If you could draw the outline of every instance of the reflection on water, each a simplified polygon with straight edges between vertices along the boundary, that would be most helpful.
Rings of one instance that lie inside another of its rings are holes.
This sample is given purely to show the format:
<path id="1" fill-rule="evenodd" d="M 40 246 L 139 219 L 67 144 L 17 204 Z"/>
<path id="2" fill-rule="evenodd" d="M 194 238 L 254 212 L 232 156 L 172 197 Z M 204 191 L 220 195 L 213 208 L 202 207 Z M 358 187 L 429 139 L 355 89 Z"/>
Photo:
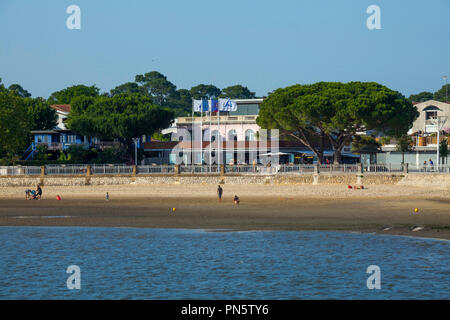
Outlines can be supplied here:
<path id="1" fill-rule="evenodd" d="M 194 230 L 111 228 L 47 227 L 0 227 L 0 299 L 242 299 L 382 299 L 386 298 L 405 299 L 449 299 L 450 272 L 449 263 L 450 242 L 444 241 L 393 236 L 330 232 L 207 232 Z M 66 286 L 66 268 L 73 264 L 81 267 L 81 290 L 68 290 Z M 381 290 L 368 290 L 366 286 L 367 277 L 366 270 L 369 265 L 378 265 L 381 269 Z"/>

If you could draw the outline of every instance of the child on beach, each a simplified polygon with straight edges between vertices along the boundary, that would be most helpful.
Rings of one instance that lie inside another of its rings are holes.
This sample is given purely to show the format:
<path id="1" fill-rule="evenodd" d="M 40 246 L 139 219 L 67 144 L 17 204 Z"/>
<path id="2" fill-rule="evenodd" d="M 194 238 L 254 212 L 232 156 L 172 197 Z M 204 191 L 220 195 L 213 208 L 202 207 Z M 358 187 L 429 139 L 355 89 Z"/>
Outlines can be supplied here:
<path id="1" fill-rule="evenodd" d="M 236 194 L 234 197 L 234 202 L 235 204 L 239 204 L 240 202 L 240 200 L 238 196 Z"/>
<path id="2" fill-rule="evenodd" d="M 29 200 L 31 197 L 31 191 L 32 193 L 31 189 L 27 189 L 25 190 L 26 200 Z"/>

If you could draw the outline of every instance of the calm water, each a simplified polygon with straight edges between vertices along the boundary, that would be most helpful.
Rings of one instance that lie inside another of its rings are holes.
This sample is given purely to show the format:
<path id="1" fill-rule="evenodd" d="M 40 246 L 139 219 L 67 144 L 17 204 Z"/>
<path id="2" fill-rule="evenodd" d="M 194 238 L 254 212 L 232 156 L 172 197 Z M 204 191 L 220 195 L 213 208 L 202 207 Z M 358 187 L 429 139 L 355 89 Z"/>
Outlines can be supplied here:
<path id="1" fill-rule="evenodd" d="M 408 299 L 450 299 L 449 289 L 450 281 L 450 242 L 446 241 L 390 236 L 329 232 L 209 232 L 193 230 L 112 228 L 46 227 L 0 227 L 0 299 L 245 299 L 323 299 L 327 298 L 348 299 L 380 299 L 385 298 Z M 66 286 L 66 268 L 74 264 L 81 268 L 81 290 L 68 290 Z M 366 270 L 369 265 L 378 265 L 381 269 L 381 290 L 369 290 L 366 286 L 367 277 Z"/>

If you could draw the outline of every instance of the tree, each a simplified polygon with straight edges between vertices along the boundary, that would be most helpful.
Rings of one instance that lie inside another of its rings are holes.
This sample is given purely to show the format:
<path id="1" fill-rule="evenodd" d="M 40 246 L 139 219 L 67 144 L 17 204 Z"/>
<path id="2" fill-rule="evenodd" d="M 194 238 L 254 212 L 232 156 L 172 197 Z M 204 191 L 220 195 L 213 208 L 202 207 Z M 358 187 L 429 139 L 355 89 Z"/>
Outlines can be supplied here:
<path id="1" fill-rule="evenodd" d="M 379 151 L 381 146 L 381 145 L 375 138 L 371 136 L 361 135 L 357 135 L 353 138 L 352 145 L 352 152 L 357 154 L 366 153 L 375 153 Z"/>
<path id="2" fill-rule="evenodd" d="M 174 116 L 173 112 L 169 109 L 152 104 L 152 99 L 138 94 L 131 95 L 123 94 L 119 94 L 112 97 L 105 97 L 101 96 L 94 98 L 79 97 L 73 100 L 73 107 L 66 123 L 71 130 L 81 135 L 106 139 L 113 139 L 117 138 L 122 139 L 131 151 L 132 143 L 132 138 L 139 137 L 143 135 L 147 135 L 151 136 L 154 132 L 169 126 Z"/>
<path id="3" fill-rule="evenodd" d="M 37 98 L 25 98 L 24 102 L 28 110 L 28 113 L 31 119 L 31 130 L 49 130 L 54 128 L 57 124 L 57 119 L 58 119 L 56 111 L 50 107 L 48 103 L 45 99 L 39 97 Z"/>
<path id="4" fill-rule="evenodd" d="M 422 102 L 430 100 L 434 99 L 433 98 L 433 93 L 425 91 L 418 94 L 414 94 L 410 95 L 409 100 L 412 102 Z"/>
<path id="5" fill-rule="evenodd" d="M 402 135 L 397 137 L 397 151 L 401 152 L 402 154 L 402 164 L 404 164 L 404 156 L 405 152 L 409 152 L 413 151 L 414 143 L 411 137 L 406 134 L 404 134 Z"/>
<path id="6" fill-rule="evenodd" d="M 79 96 L 91 97 L 95 97 L 99 96 L 99 89 L 95 85 L 91 86 L 79 85 L 73 85 L 75 86 L 68 87 L 62 90 L 52 93 L 48 100 L 50 104 L 71 104 L 72 99 Z"/>
<path id="7" fill-rule="evenodd" d="M 448 95 L 450 91 L 450 84 L 445 84 L 447 85 L 443 85 L 439 90 L 434 93 L 434 100 L 435 100 L 447 103 L 449 99 L 448 100 Z"/>
<path id="8" fill-rule="evenodd" d="M 200 84 L 200 85 L 195 86 L 190 89 L 190 92 L 193 98 L 198 100 L 201 99 L 207 99 L 216 98 L 220 96 L 221 90 L 215 86 L 211 84 L 211 85 Z"/>
<path id="9" fill-rule="evenodd" d="M 15 155 L 23 151 L 26 145 L 31 124 L 27 108 L 22 98 L 15 94 L 4 90 L 0 90 L 0 157 L 7 157 Z"/>
<path id="10" fill-rule="evenodd" d="M 340 162 L 342 148 L 350 142 L 357 132 L 363 132 L 367 130 L 373 130 L 389 134 L 395 134 L 407 132 L 418 115 L 416 108 L 401 94 L 377 83 L 370 83 L 352 82 L 348 83 L 321 82 L 311 85 L 296 85 L 276 90 L 269 94 L 268 98 L 262 103 L 257 123 L 263 128 L 272 129 L 280 129 L 282 135 L 288 135 L 303 143 L 317 156 L 319 163 L 323 160 L 323 138 L 327 139 L 333 147 L 334 153 L 334 163 Z"/>
<path id="11" fill-rule="evenodd" d="M 144 93 L 144 91 L 137 83 L 133 82 L 129 82 L 125 83 L 116 87 L 110 91 L 111 96 L 113 96 L 119 94 L 129 94 Z"/>
<path id="12" fill-rule="evenodd" d="M 439 149 L 439 154 L 441 159 L 441 163 L 444 165 L 449 153 L 448 150 L 448 139 L 446 136 L 441 142 L 440 140 Z"/>
<path id="13" fill-rule="evenodd" d="M 241 85 L 233 85 L 235 86 L 230 86 L 223 89 L 222 90 L 222 94 L 221 92 L 220 97 L 234 99 L 250 99 L 255 98 L 255 92 L 251 92 L 248 88 Z"/>
<path id="14" fill-rule="evenodd" d="M 145 75 L 136 75 L 135 80 L 137 83 L 141 85 L 142 92 L 141 93 L 154 98 L 154 102 L 158 105 L 162 106 L 166 105 L 167 98 L 176 93 L 176 86 L 167 80 L 166 76 L 156 71 L 152 71 L 144 74 Z"/>
<path id="15" fill-rule="evenodd" d="M 180 89 L 175 92 L 175 94 L 168 98 L 167 102 L 167 106 L 172 109 L 175 113 L 175 117 L 186 116 L 190 115 L 190 114 L 192 110 L 192 97 L 190 91 L 186 89 Z"/>
<path id="16" fill-rule="evenodd" d="M 8 89 L 9 91 L 14 93 L 21 97 L 25 98 L 30 97 L 31 97 L 31 94 L 21 86 L 18 84 L 11 84 Z"/>

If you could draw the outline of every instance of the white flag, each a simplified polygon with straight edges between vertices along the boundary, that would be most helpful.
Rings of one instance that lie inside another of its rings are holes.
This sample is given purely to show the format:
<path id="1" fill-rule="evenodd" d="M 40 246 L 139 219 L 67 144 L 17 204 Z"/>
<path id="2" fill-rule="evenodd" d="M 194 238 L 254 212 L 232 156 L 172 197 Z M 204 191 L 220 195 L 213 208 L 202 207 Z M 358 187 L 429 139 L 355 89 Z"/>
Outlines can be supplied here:
<path id="1" fill-rule="evenodd" d="M 234 101 L 230 99 L 219 99 L 218 106 L 219 104 L 219 110 L 222 111 L 236 111 L 237 109 L 237 103 Z"/>
<path id="2" fill-rule="evenodd" d="M 193 100 L 193 111 L 196 112 L 203 112 L 208 111 L 208 101 L 206 100 Z"/>

